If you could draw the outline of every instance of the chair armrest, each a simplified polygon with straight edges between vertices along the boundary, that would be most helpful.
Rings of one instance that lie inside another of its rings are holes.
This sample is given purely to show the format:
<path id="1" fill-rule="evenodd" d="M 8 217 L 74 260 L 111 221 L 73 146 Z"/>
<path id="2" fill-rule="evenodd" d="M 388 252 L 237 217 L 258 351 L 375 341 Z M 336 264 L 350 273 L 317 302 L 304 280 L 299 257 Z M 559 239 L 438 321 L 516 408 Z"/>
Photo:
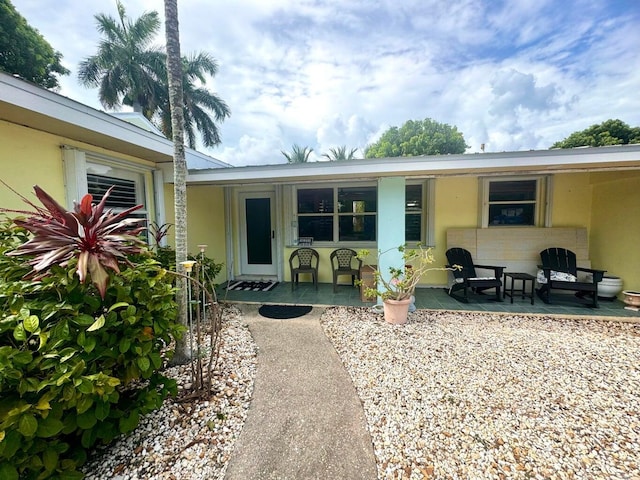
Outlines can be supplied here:
<path id="1" fill-rule="evenodd" d="M 551 273 L 552 269 L 553 268 L 542 265 L 537 265 L 538 270 L 542 270 L 546 279 L 547 283 L 550 282 L 551 278 Z"/>
<path id="2" fill-rule="evenodd" d="M 466 271 L 461 266 L 456 264 L 452 265 L 448 264 L 444 267 L 450 270 L 456 279 L 461 278 L 470 278 Z"/>
<path id="3" fill-rule="evenodd" d="M 575 268 L 581 272 L 592 273 L 593 283 L 597 283 L 602 281 L 604 276 L 605 270 L 592 269 L 580 267 Z"/>

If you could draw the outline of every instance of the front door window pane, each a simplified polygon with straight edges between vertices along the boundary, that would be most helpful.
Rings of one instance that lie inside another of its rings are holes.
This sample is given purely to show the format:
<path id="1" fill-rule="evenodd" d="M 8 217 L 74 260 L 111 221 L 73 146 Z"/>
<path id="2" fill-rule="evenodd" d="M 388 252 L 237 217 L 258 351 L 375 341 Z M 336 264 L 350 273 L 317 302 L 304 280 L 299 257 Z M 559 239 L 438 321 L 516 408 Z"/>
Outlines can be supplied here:
<path id="1" fill-rule="evenodd" d="M 264 265 L 272 265 L 271 228 L 271 203 L 269 198 L 250 198 L 246 200 L 245 210 L 247 235 L 247 260 L 249 264 Z"/>

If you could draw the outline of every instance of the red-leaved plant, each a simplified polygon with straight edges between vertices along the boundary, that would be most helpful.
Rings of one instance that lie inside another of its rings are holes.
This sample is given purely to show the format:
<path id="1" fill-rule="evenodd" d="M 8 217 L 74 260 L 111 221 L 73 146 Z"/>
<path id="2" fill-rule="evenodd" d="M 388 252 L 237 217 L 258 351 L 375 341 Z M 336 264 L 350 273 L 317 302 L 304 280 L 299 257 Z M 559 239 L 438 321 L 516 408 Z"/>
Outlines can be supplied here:
<path id="1" fill-rule="evenodd" d="M 37 206 L 24 197 L 19 195 L 35 211 L 12 211 L 28 215 L 27 218 L 14 218 L 14 223 L 24 228 L 33 234 L 33 238 L 7 255 L 34 255 L 28 262 L 34 269 L 27 277 L 41 279 L 52 265 L 67 266 L 72 258 L 77 257 L 77 273 L 81 282 L 85 281 L 88 273 L 92 282 L 97 288 L 103 299 L 109 282 L 108 268 L 119 273 L 119 262 L 130 264 L 127 255 L 140 253 L 147 245 L 138 236 L 146 227 L 139 225 L 145 219 L 125 218 L 132 212 L 139 209 L 142 205 L 136 206 L 115 214 L 111 209 L 105 211 L 105 203 L 113 188 L 109 188 L 98 204 L 93 204 L 93 196 L 89 194 L 85 195 L 79 204 L 74 201 L 74 211 L 68 211 L 36 184 L 34 191 L 44 208 Z"/>

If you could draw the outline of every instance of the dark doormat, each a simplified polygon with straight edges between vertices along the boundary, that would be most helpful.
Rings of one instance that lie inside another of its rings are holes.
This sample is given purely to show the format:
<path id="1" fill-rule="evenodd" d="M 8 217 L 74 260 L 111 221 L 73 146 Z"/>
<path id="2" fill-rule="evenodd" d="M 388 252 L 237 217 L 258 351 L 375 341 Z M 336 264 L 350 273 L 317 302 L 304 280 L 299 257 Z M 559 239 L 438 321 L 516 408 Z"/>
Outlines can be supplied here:
<path id="1" fill-rule="evenodd" d="M 264 305 L 259 308 L 258 313 L 263 317 L 275 319 L 288 319 L 300 317 L 312 311 L 312 306 L 297 305 Z"/>
<path id="2" fill-rule="evenodd" d="M 228 290 L 237 291 L 259 291 L 266 292 L 272 290 L 279 282 L 269 281 L 264 282 L 258 281 L 233 281 L 228 284 L 227 287 Z"/>

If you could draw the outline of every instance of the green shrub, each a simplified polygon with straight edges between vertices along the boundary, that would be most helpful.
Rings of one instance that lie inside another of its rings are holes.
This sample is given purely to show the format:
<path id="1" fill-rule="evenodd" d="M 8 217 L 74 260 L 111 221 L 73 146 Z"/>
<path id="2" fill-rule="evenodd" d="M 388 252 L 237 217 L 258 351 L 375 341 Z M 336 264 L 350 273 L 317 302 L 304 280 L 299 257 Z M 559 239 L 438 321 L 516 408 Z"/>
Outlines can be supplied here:
<path id="1" fill-rule="evenodd" d="M 6 255 L 30 238 L 26 230 L 5 222 L 0 228 L 0 478 L 4 480 L 47 478 L 82 478 L 77 468 L 85 461 L 89 449 L 97 443 L 108 443 L 121 433 L 128 433 L 135 428 L 141 415 L 159 407 L 168 394 L 175 392 L 175 382 L 159 374 L 164 359 L 163 352 L 172 340 L 183 332 L 176 322 L 175 291 L 171 279 L 154 259 L 148 258 L 136 264 L 108 270 L 104 295 L 93 282 L 79 282 L 77 258 L 68 258 L 64 267 L 54 264 L 48 266 L 47 275 L 38 280 L 24 279 L 32 269 L 22 258 Z"/>
<path id="2" fill-rule="evenodd" d="M 203 254 L 201 253 L 196 255 L 188 254 L 188 260 L 192 260 L 197 261 L 203 271 L 205 278 L 204 284 L 211 292 L 215 292 L 216 283 L 214 281 L 215 277 L 220 273 L 224 264 L 222 263 L 216 263 L 214 259 L 210 258 Z M 155 259 L 165 268 L 170 271 L 176 272 L 175 255 L 175 250 L 168 246 L 164 247 L 158 247 L 155 253 L 153 253 Z"/>

